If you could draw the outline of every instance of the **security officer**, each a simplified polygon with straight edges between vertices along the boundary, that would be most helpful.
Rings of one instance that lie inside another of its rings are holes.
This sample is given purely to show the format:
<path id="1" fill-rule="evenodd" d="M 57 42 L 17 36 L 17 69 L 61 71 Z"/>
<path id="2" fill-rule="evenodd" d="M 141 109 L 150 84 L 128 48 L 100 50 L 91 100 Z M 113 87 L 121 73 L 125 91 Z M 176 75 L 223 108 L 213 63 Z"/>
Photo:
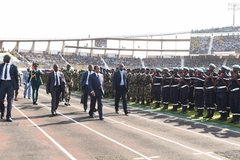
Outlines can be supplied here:
<path id="1" fill-rule="evenodd" d="M 136 97 L 137 99 L 136 103 L 139 103 L 140 101 L 141 95 L 140 97 L 141 83 L 141 75 L 142 75 L 140 71 L 140 68 L 138 68 L 136 72 L 138 73 L 136 73 L 137 87 L 137 93 Z"/>
<path id="2" fill-rule="evenodd" d="M 171 81 L 171 100 L 173 107 L 172 111 L 174 112 L 177 111 L 178 106 L 179 94 L 178 84 L 180 77 L 180 75 L 178 73 L 178 69 L 179 68 L 175 67 L 173 69 L 173 74 L 171 78 L 172 78 Z"/>
<path id="3" fill-rule="evenodd" d="M 28 80 L 28 84 L 30 81 L 32 88 L 32 96 L 33 104 L 36 105 L 38 104 L 38 92 L 40 85 L 42 85 L 43 84 L 41 76 L 42 76 L 42 73 L 39 69 L 38 71 L 38 64 L 33 62 L 32 68 L 34 69 L 31 71 L 30 71 Z"/>
<path id="4" fill-rule="evenodd" d="M 182 108 L 181 114 L 182 112 L 182 114 L 186 114 L 187 112 L 186 113 L 187 107 L 188 93 L 190 82 L 190 78 L 188 74 L 189 69 L 187 68 L 189 67 L 184 67 L 182 73 L 182 75 L 179 81 L 179 85 L 180 89 L 179 88 L 180 96 L 180 101 Z"/>
<path id="5" fill-rule="evenodd" d="M 227 103 L 227 95 L 228 97 L 227 87 L 229 80 L 230 77 L 229 76 L 226 71 L 227 71 L 228 67 L 223 65 L 221 68 L 221 73 L 216 81 L 217 95 L 217 105 L 218 111 L 221 115 L 221 118 L 220 116 L 219 120 L 224 121 L 226 121 L 227 117 L 227 111 L 226 107 Z"/>
<path id="6" fill-rule="evenodd" d="M 194 88 L 195 102 L 196 106 L 198 110 L 198 112 L 196 116 L 199 117 L 203 117 L 204 105 L 204 87 L 205 77 L 203 75 L 203 70 L 200 68 L 197 69 L 197 73 L 196 77 L 197 76 L 194 84 Z"/>
<path id="7" fill-rule="evenodd" d="M 160 107 L 161 97 L 161 91 L 162 77 L 160 73 L 161 70 L 158 68 L 156 68 L 156 69 L 153 80 L 153 85 L 154 95 L 156 103 L 155 107 L 153 108 L 158 108 Z"/>
<path id="8" fill-rule="evenodd" d="M 212 118 L 214 114 L 215 108 L 215 106 L 216 94 L 214 86 L 215 84 L 216 79 L 218 78 L 218 74 L 214 72 L 215 67 L 216 68 L 215 64 L 211 63 L 209 66 L 209 68 L 206 74 L 205 85 L 205 92 L 204 96 L 205 102 L 205 106 L 207 109 L 207 116 L 205 118 L 213 119 Z"/>
<path id="9" fill-rule="evenodd" d="M 152 84 L 153 80 L 151 75 L 150 73 L 150 69 L 148 68 L 146 68 L 144 83 L 145 84 L 144 87 L 144 98 L 146 101 L 146 106 L 149 106 L 151 102 Z"/>
<path id="10" fill-rule="evenodd" d="M 129 87 L 132 88 L 131 82 L 131 78 L 132 74 L 131 75 L 131 71 L 128 67 L 127 72 L 127 78 L 129 83 Z M 132 96 L 132 91 L 130 90 L 127 97 L 127 100 L 130 101 L 130 99 Z"/>
<path id="11" fill-rule="evenodd" d="M 135 69 L 133 69 L 131 74 L 132 76 L 130 78 L 130 90 L 132 97 L 132 102 L 135 102 L 136 100 L 136 95 L 138 94 L 137 91 L 138 93 L 137 86 L 137 81 L 136 76 Z"/>
<path id="12" fill-rule="evenodd" d="M 195 103 L 194 90 L 194 85 L 196 80 L 194 70 L 193 68 L 189 68 L 189 72 L 190 82 L 189 90 L 188 94 L 189 106 L 188 110 L 192 110 L 190 111 L 194 110 Z"/>
<path id="13" fill-rule="evenodd" d="M 66 70 L 63 70 L 64 78 L 65 76 L 66 85 L 64 97 L 65 99 L 65 105 L 68 106 L 70 105 L 70 98 L 72 90 L 73 85 L 72 76 L 73 74 L 71 70 L 71 65 L 69 64 L 68 63 L 67 68 Z"/>
<path id="14" fill-rule="evenodd" d="M 168 68 L 163 68 L 162 79 L 162 101 L 164 106 L 163 109 L 164 110 L 168 109 L 168 105 L 170 100 L 170 89 L 171 75 L 167 72 L 169 71 Z"/>
<path id="15" fill-rule="evenodd" d="M 238 65 L 234 65 L 233 68 L 233 72 L 231 76 L 231 78 L 229 82 L 229 101 L 232 114 L 232 119 L 229 123 L 237 124 L 239 123 L 240 109 L 240 74 L 239 76 L 240 66 Z"/>

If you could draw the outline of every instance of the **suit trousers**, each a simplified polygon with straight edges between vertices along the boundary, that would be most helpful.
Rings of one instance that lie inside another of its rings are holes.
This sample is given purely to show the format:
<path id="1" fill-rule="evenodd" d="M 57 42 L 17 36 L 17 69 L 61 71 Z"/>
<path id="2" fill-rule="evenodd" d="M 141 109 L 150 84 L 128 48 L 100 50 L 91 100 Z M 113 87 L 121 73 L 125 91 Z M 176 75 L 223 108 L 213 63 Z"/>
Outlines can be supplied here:
<path id="1" fill-rule="evenodd" d="M 118 111 L 119 109 L 119 105 L 120 97 L 122 97 L 123 109 L 125 113 L 129 112 L 127 110 L 127 96 L 126 91 L 127 93 L 125 86 L 121 86 L 116 90 L 115 101 L 115 110 Z"/>
<path id="2" fill-rule="evenodd" d="M 52 91 L 51 94 L 51 99 L 52 97 L 51 102 L 51 112 L 53 112 L 57 110 L 59 103 L 61 90 L 61 86 L 55 86 Z"/>
<path id="3" fill-rule="evenodd" d="M 14 89 L 13 85 L 11 81 L 1 81 L 0 90 L 0 100 L 2 104 L 7 93 L 7 113 L 6 117 L 9 118 L 11 117 L 11 113 L 13 100 L 14 94 Z M 0 109 L 4 112 L 5 108 L 3 109 L 4 108 Z"/>
<path id="4" fill-rule="evenodd" d="M 38 98 L 38 92 L 40 85 L 36 84 L 32 84 L 32 98 L 33 102 L 37 102 Z"/>
<path id="5" fill-rule="evenodd" d="M 91 94 L 91 99 L 90 108 L 89 115 L 92 116 L 93 116 L 94 110 L 95 110 L 96 100 L 98 104 L 98 110 L 99 118 L 102 118 L 103 117 L 102 104 L 102 96 L 104 95 L 100 94 L 99 95 L 93 96 Z"/>
<path id="6" fill-rule="evenodd" d="M 84 110 L 87 110 L 88 107 L 87 104 L 89 93 L 89 89 L 88 85 L 85 85 L 84 88 Z"/>

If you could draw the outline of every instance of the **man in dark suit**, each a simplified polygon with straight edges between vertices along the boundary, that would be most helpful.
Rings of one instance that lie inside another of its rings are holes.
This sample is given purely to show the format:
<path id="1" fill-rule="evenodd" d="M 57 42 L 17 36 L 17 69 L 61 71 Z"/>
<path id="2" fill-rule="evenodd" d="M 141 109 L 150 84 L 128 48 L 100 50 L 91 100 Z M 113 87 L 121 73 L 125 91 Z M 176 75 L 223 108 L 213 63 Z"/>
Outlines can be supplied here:
<path id="1" fill-rule="evenodd" d="M 125 115 L 129 115 L 127 114 L 130 113 L 127 109 L 127 94 L 129 90 L 128 80 L 123 70 L 124 65 L 122 64 L 119 65 L 119 70 L 114 73 L 113 81 L 112 84 L 112 88 L 115 95 L 115 111 L 118 115 L 119 113 L 119 103 L 120 97 L 122 97 L 123 107 L 123 109 L 125 113 Z"/>
<path id="2" fill-rule="evenodd" d="M 82 76 L 81 83 L 82 92 L 84 97 L 83 102 L 84 106 L 84 110 L 86 113 L 87 107 L 88 109 L 87 103 L 89 92 L 89 77 L 93 72 L 92 73 L 93 66 L 91 65 L 88 66 L 88 71 L 84 72 Z"/>
<path id="3" fill-rule="evenodd" d="M 12 122 L 11 113 L 13 100 L 14 94 L 14 90 L 18 90 L 19 89 L 18 74 L 18 69 L 15 65 L 10 63 L 11 58 L 9 55 L 5 55 L 3 61 L 5 62 L 1 64 L 0 65 L 0 80 L 1 78 L 0 86 L 0 90 L 1 114 L 1 120 L 4 116 L 4 113 L 5 109 L 4 105 L 2 105 L 4 101 L 4 99 L 7 93 L 7 113 L 6 117 L 8 122 Z"/>
<path id="4" fill-rule="evenodd" d="M 102 105 L 102 98 L 104 93 L 103 86 L 103 78 L 101 74 L 99 74 L 100 69 L 99 66 L 94 66 L 94 73 L 89 76 L 89 91 L 91 95 L 90 111 L 89 112 L 90 117 L 94 118 L 94 113 L 96 102 L 97 100 L 98 104 L 98 108 L 99 118 L 101 120 L 105 119 L 103 118 Z"/>
<path id="5" fill-rule="evenodd" d="M 47 94 L 51 93 L 52 100 L 51 101 L 51 112 L 53 116 L 57 115 L 56 111 L 58 107 L 60 99 L 60 93 L 64 91 L 63 74 L 60 74 L 59 70 L 58 72 L 58 66 L 59 65 L 55 64 L 53 66 L 54 71 L 49 74 L 48 79 L 46 85 L 46 92 Z"/>

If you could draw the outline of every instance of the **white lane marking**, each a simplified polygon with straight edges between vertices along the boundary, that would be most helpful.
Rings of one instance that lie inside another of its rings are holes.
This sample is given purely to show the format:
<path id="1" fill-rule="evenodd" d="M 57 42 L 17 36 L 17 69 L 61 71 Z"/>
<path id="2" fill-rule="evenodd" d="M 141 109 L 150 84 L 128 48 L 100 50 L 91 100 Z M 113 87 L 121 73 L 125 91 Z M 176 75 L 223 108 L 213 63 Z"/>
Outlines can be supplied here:
<path id="1" fill-rule="evenodd" d="M 83 127 L 103 137 L 123 147 L 136 154 L 148 160 L 151 160 L 151 158 L 149 158 L 146 156 L 125 145 L 111 138 L 106 136 L 103 134 L 85 125 L 80 123 L 73 119 L 63 114 L 58 111 L 57 113 L 66 118 Z M 18 111 L 19 111 L 29 120 L 44 133 L 46 133 L 32 121 L 18 109 L 15 107 Z M 39 104 L 45 107 L 49 110 L 50 110 L 50 108 L 44 104 L 40 103 Z M 48 96 L 42 95 L 46 97 Z M 50 135 L 49 137 L 51 138 Z M 47 133 L 46 134 L 47 136 Z"/>
<path id="2" fill-rule="evenodd" d="M 15 106 L 13 107 L 19 112 L 27 119 L 38 129 L 50 140 L 62 151 L 72 160 L 78 160 L 75 158 L 65 149 L 58 143 L 50 136 L 40 127 L 29 118 L 27 117 L 29 116 L 27 116 Z"/>
<path id="3" fill-rule="evenodd" d="M 108 119 L 114 122 L 125 126 L 144 133 L 160 139 L 170 142 L 183 147 L 198 153 L 203 154 L 207 156 L 211 157 L 215 159 L 221 160 L 222 159 L 215 156 L 209 154 L 193 148 L 177 142 L 154 134 L 140 129 L 123 123 L 121 122 L 119 122 L 113 119 L 106 117 Z M 125 145 L 124 145 L 104 135 L 83 124 L 82 124 L 71 118 L 59 112 L 58 112 L 59 114 L 72 121 L 92 131 L 98 134 L 103 137 L 108 139 L 113 142 L 118 144 L 122 146 L 126 148 L 127 146 L 125 147 Z M 42 105 L 48 108 L 48 109 L 50 108 L 45 105 L 40 103 Z M 142 157 L 146 158 L 145 157 L 141 155 L 141 157 Z M 133 150 L 135 153 L 137 152 Z M 44 94 L 43 96 L 45 96 Z M 137 153 L 138 155 L 138 152 Z"/>
<path id="4" fill-rule="evenodd" d="M 156 135 L 152 133 L 145 131 L 135 127 L 122 123 L 107 117 L 107 119 L 108 119 L 115 122 L 123 125 L 127 127 L 141 132 L 152 136 L 163 140 L 167 141 L 171 143 L 173 143 L 180 146 L 196 152 L 200 153 L 213 158 L 216 159 L 220 160 L 222 159 L 215 156 L 211 155 L 207 153 L 205 153 L 201 151 L 185 145 L 169 139 L 165 138 L 161 136 Z"/>

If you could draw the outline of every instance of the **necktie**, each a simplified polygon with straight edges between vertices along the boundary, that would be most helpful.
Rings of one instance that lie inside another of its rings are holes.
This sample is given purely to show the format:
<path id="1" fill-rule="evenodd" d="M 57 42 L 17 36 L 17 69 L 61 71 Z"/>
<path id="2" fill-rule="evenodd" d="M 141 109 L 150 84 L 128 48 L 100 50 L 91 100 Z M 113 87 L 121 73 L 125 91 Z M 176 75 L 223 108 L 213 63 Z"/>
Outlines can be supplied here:
<path id="1" fill-rule="evenodd" d="M 4 77 L 5 81 L 7 78 L 7 69 L 8 65 L 7 63 L 5 69 Z"/>
<path id="2" fill-rule="evenodd" d="M 57 73 L 55 74 L 56 86 L 58 86 L 59 85 Z"/>

